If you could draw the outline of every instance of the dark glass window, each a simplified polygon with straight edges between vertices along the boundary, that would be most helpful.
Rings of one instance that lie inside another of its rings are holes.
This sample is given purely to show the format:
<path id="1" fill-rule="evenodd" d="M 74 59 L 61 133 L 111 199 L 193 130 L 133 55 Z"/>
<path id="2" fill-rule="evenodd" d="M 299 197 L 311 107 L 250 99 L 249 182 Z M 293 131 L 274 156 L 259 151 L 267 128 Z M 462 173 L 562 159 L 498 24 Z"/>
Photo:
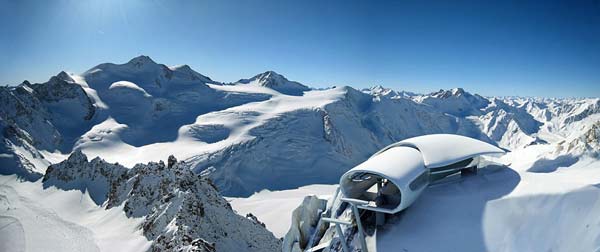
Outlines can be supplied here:
<path id="1" fill-rule="evenodd" d="M 409 184 L 409 188 L 413 191 L 419 190 L 429 182 L 429 172 L 427 171 L 425 171 L 417 177 Z"/>

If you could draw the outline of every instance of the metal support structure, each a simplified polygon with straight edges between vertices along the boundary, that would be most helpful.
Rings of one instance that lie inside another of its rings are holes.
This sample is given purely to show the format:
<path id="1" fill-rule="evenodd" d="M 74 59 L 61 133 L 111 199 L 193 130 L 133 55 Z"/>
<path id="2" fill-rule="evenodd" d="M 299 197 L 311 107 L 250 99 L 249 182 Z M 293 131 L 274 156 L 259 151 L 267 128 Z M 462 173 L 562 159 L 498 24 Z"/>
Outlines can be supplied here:
<path id="1" fill-rule="evenodd" d="M 383 205 L 385 200 L 384 200 L 382 192 L 383 186 L 383 179 L 379 178 L 377 182 L 377 195 L 375 200 L 377 206 L 382 205 Z M 377 227 L 383 226 L 385 222 L 385 214 L 381 212 L 375 212 L 376 224 Z"/>
<path id="2" fill-rule="evenodd" d="M 346 198 L 341 198 L 341 201 L 349 203 L 351 205 L 353 214 L 354 214 L 355 220 L 357 224 L 358 233 L 362 251 L 367 252 L 367 248 L 366 243 L 364 231 L 362 224 L 361 218 L 360 217 L 360 213 L 357 207 L 357 205 L 367 205 L 370 203 L 367 201 L 354 199 Z"/>
<path id="3" fill-rule="evenodd" d="M 341 228 L 340 224 L 336 224 L 336 229 L 340 234 L 339 238 L 340 238 L 342 245 L 343 252 L 351 252 L 347 244 L 345 237 L 342 232 L 342 228 Z"/>
<path id="4" fill-rule="evenodd" d="M 322 220 L 327 222 L 334 223 L 336 226 L 336 231 L 341 241 L 343 251 L 346 252 L 351 252 L 346 241 L 346 239 L 344 235 L 343 236 L 343 231 L 341 227 L 341 225 L 345 225 L 349 226 L 353 224 L 351 222 L 343 221 L 337 219 L 329 218 L 322 218 Z"/>
<path id="5" fill-rule="evenodd" d="M 369 202 L 362 200 L 347 198 L 341 198 L 340 200 L 349 204 L 350 204 L 351 208 L 355 221 L 357 225 L 358 238 L 361 246 L 361 251 L 368 252 L 365 237 L 364 231 L 361 220 L 359 211 L 357 205 L 363 206 L 369 204 Z M 346 225 L 348 226 L 353 224 L 350 222 L 339 220 L 334 218 L 330 218 L 322 217 L 321 220 L 327 222 L 336 224 L 336 229 L 342 243 L 342 247 L 345 252 L 350 252 L 349 248 L 342 230 L 340 225 Z"/>

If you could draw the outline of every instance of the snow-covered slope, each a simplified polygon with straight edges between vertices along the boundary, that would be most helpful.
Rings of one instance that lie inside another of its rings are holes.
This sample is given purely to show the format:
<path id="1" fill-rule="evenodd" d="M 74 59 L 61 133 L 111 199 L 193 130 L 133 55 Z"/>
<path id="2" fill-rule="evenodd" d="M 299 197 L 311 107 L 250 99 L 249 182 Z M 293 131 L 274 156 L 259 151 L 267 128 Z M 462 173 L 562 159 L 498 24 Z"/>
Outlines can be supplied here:
<path id="1" fill-rule="evenodd" d="M 13 251 L 17 252 L 34 251 L 74 251 L 147 251 L 152 244 L 143 234 L 139 228 L 144 218 L 127 218 L 121 206 L 107 210 L 93 202 L 87 193 L 83 193 L 79 191 L 66 191 L 55 188 L 45 188 L 41 181 L 31 182 L 25 182 L 18 180 L 16 176 L 0 176 L 0 240 L 0 251 Z"/>
<path id="2" fill-rule="evenodd" d="M 128 126 L 119 133 L 119 137 L 126 143 L 137 147 L 158 142 L 168 142 L 176 139 L 178 129 L 183 126 L 194 122 L 196 116 L 211 111 L 220 110 L 245 103 L 267 99 L 268 95 L 241 93 L 233 93 L 223 92 L 210 88 L 207 84 L 218 84 L 209 78 L 194 71 L 187 65 L 171 67 L 156 63 L 146 56 L 139 56 L 124 64 L 114 64 L 108 63 L 99 65 L 85 72 L 81 77 L 90 88 L 96 90 L 98 96 L 107 106 L 105 113 L 97 118 L 100 122 L 110 118 Z"/>
<path id="3" fill-rule="evenodd" d="M 413 206 L 398 214 L 386 216 L 386 224 L 374 233 L 372 227 L 368 228 L 370 236 L 367 243 L 378 251 L 595 251 L 600 245 L 600 219 L 596 213 L 600 210 L 600 172 L 598 126 L 595 124 L 572 141 L 552 144 L 526 146 L 494 161 L 505 165 L 491 164 L 483 167 L 477 175 L 464 178 L 454 176 L 427 188 Z M 291 226 L 284 240 L 284 251 L 295 251 L 306 249 L 310 238 L 325 247 L 325 251 L 342 251 L 334 226 L 319 226 L 326 229 L 315 236 L 319 213 L 324 211 L 314 211 L 315 207 L 307 198 L 297 209 L 314 214 L 292 217 Z M 348 210 L 341 212 L 341 205 L 329 197 L 328 206 L 333 206 L 332 212 L 341 213 L 338 218 L 348 218 Z M 354 235 L 351 247 L 359 248 L 358 237 Z M 294 223 L 310 222 L 312 226 L 300 227 Z M 250 211 L 257 209 L 244 206 L 235 206 Z M 305 234 L 297 237 L 298 229 Z M 267 226 L 277 224 L 266 221 Z M 564 148 L 572 148 L 567 152 L 563 152 Z M 294 207 L 289 207 L 286 211 L 292 211 Z M 436 242 L 430 242 L 433 236 Z"/>
<path id="4" fill-rule="evenodd" d="M 483 167 L 477 176 L 463 178 L 451 177 L 426 189 L 416 203 L 400 214 L 389 216 L 386 225 L 379 229 L 369 242 L 380 251 L 580 251 L 595 251 L 600 245 L 600 218 L 594 214 L 600 210 L 600 159 L 600 115 L 596 113 L 562 126 L 560 132 L 548 127 L 538 131 L 539 137 L 548 140 L 518 147 L 503 157 L 491 160 L 503 165 L 491 164 Z M 303 230 L 309 234 L 300 237 L 294 236 L 297 231 L 293 223 L 300 223 L 304 220 L 293 217 L 291 227 L 284 241 L 284 251 L 307 248 L 308 238 L 313 236 L 316 225 Z M 330 227 L 319 236 L 315 244 L 326 244 L 333 241 L 324 251 L 342 251 L 334 228 Z M 564 123 L 564 115 L 558 115 L 544 125 Z M 305 202 L 298 208 L 311 209 L 310 205 Z M 313 217 L 301 217 L 315 223 Z M 432 243 L 429 237 L 436 237 L 437 242 Z M 335 206 L 335 201 L 329 200 L 329 204 Z M 581 105 L 590 103 L 578 101 Z M 360 246 L 355 241 L 352 246 Z M 341 212 L 333 208 L 333 212 Z M 266 222 L 267 227 L 272 223 Z"/>
<path id="5" fill-rule="evenodd" d="M 147 56 L 139 56 L 123 64 L 103 63 L 81 74 L 60 73 L 45 83 L 35 84 L 25 82 L 15 87 L 0 87 L 0 174 L 9 175 L 16 174 L 21 179 L 36 181 L 46 174 L 46 167 L 64 160 L 71 154 L 80 151 L 91 158 L 100 157 L 110 163 L 117 162 L 125 167 L 133 167 L 138 163 L 157 162 L 175 154 L 190 170 L 212 180 L 222 194 L 235 197 L 249 196 L 262 190 L 286 190 L 319 183 L 336 184 L 340 175 L 386 145 L 414 136 L 435 133 L 448 133 L 464 135 L 485 141 L 526 157 L 531 163 L 525 173 L 552 173 L 559 166 L 569 166 L 579 162 L 582 156 L 589 157 L 591 164 L 597 157 L 600 98 L 576 99 L 526 98 L 512 97 L 483 97 L 459 88 L 426 94 L 397 91 L 378 86 L 360 91 L 346 86 L 315 90 L 271 71 L 230 84 L 221 83 L 197 72 L 186 65 L 170 67 L 155 62 Z M 261 218 L 274 219 L 271 215 L 256 213 Z M 523 163 L 522 159 L 514 158 L 513 165 Z M 144 233 L 151 240 L 157 237 Z M 91 197 L 101 204 L 92 192 Z"/>
<path id="6" fill-rule="evenodd" d="M 267 228 L 277 237 L 284 237 L 289 229 L 291 222 L 293 213 L 293 209 L 301 205 L 306 195 L 316 195 L 324 199 L 330 199 L 337 188 L 337 185 L 310 185 L 294 189 L 278 191 L 272 191 L 264 190 L 246 198 L 242 197 L 236 198 L 227 198 L 234 210 L 241 214 L 253 214 L 260 220 L 265 223 Z"/>
<path id="7" fill-rule="evenodd" d="M 22 175 L 40 177 L 48 163 L 58 161 L 73 150 L 80 150 L 92 157 L 99 156 L 109 161 L 132 166 L 136 163 L 163 160 L 173 153 L 188 161 L 195 171 L 208 173 L 223 193 L 232 196 L 249 195 L 262 189 L 279 190 L 315 183 L 334 183 L 341 174 L 387 144 L 418 135 L 433 133 L 456 133 L 492 143 L 508 150 L 515 150 L 524 146 L 564 140 L 575 127 L 598 113 L 599 99 L 570 100 L 521 98 L 487 98 L 472 94 L 462 89 L 443 90 L 425 95 L 395 91 L 378 86 L 361 91 L 348 87 L 313 90 L 271 71 L 232 84 L 224 85 L 194 71 L 187 66 L 169 67 L 155 62 L 145 55 L 123 64 L 102 63 L 80 75 L 61 73 L 45 84 L 23 84 L 17 87 L 2 89 L 2 123 L 10 134 L 6 134 L 2 162 L 12 162 L 11 170 L 3 173 L 12 174 L 19 170 Z M 43 99 L 44 90 L 55 90 L 53 95 Z M 52 88 L 56 83 L 72 89 Z M 289 96 L 290 89 L 298 91 Z"/>
<path id="8" fill-rule="evenodd" d="M 429 188 L 415 204 L 400 216 L 393 217 L 377 236 L 377 251 L 570 251 L 595 251 L 600 245 L 600 218 L 596 214 L 600 209 L 600 189 L 596 186 L 600 179 L 600 162 L 586 159 L 574 165 L 570 165 L 553 174 L 524 172 L 531 166 L 505 168 L 495 171 L 490 171 L 457 183 L 451 183 Z M 422 237 L 435 237 L 437 242 L 433 243 Z M 551 168 L 557 164 L 547 163 L 544 167 Z"/>
<path id="9" fill-rule="evenodd" d="M 169 250 L 202 251 L 277 251 L 279 243 L 270 232 L 263 228 L 260 224 L 236 214 L 231 209 L 229 203 L 220 196 L 210 181 L 197 176 L 182 162 L 178 162 L 172 155 L 166 164 L 162 162 L 137 165 L 130 169 L 117 164 L 110 164 L 99 158 L 88 161 L 86 156 L 79 151 L 72 154 L 67 160 L 49 167 L 42 181 L 44 188 L 55 187 L 64 190 L 78 190 L 87 194 L 95 204 L 109 210 L 115 207 L 121 207 L 125 215 L 130 218 L 144 218 L 138 226 L 146 238 L 152 242 L 151 249 L 155 251 Z"/>

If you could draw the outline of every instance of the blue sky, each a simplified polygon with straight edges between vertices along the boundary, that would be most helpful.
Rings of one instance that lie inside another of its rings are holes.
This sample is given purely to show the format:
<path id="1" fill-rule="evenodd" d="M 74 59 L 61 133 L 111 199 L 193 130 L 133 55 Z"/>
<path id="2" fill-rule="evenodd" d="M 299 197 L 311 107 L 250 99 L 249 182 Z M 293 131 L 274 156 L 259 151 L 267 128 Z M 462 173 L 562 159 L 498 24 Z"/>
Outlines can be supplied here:
<path id="1" fill-rule="evenodd" d="M 273 69 L 291 79 L 316 87 L 348 85 L 360 88 L 378 84 L 400 90 L 427 92 L 460 86 L 471 92 L 487 95 L 509 95 L 563 97 L 600 96 L 600 1 L 531 1 L 503 1 L 496 3 L 485 1 L 305 1 L 159 1 L 137 0 L 126 1 L 106 0 L 19 1 L 0 0 L 0 85 L 17 84 L 25 79 L 40 83 L 62 70 L 80 73 L 102 62 L 123 63 L 138 55 L 148 55 L 158 62 L 168 65 L 188 64 L 197 71 L 216 80 L 230 82 Z"/>

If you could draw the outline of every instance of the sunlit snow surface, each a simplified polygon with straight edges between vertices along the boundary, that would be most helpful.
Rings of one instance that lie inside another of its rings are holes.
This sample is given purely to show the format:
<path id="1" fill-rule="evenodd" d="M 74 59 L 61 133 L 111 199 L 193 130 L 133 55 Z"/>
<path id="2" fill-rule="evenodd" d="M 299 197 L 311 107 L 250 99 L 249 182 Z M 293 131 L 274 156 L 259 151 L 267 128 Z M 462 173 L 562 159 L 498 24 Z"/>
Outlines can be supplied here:
<path id="1" fill-rule="evenodd" d="M 345 93 L 342 88 L 325 91 L 310 91 L 301 97 L 289 96 L 280 94 L 264 102 L 249 103 L 223 110 L 212 112 L 198 116 L 193 124 L 184 125 L 178 129 L 176 140 L 167 142 L 160 142 L 137 147 L 128 144 L 120 138 L 121 132 L 128 128 L 128 125 L 118 123 L 115 119 L 111 118 L 95 126 L 81 137 L 75 146 L 91 157 L 99 156 L 110 162 L 118 162 L 127 166 L 153 161 L 165 160 L 171 154 L 176 154 L 178 158 L 183 159 L 191 158 L 198 154 L 214 152 L 228 146 L 255 138 L 250 134 L 250 130 L 284 113 L 302 109 L 313 109 L 323 106 L 340 98 Z M 233 92 L 262 93 L 271 94 L 276 92 L 268 88 L 257 86 L 229 86 L 209 85 L 214 89 Z M 202 132 L 197 130 L 205 127 L 221 127 L 231 132 L 216 140 L 208 141 L 198 138 L 215 132 Z M 163 134 L 159 130 L 153 134 Z"/>
<path id="2" fill-rule="evenodd" d="M 84 194 L 77 190 L 67 191 L 60 190 L 53 187 L 44 189 L 41 181 L 31 183 L 20 181 L 14 176 L 0 176 L 0 251 L 12 251 L 16 252 L 25 251 L 31 252 L 58 251 L 146 251 L 151 245 L 138 227 L 144 218 L 127 218 L 121 206 L 106 210 L 93 202 L 87 193 Z"/>
<path id="3" fill-rule="evenodd" d="M 597 251 L 600 246 L 600 162 L 592 158 L 583 158 L 576 163 L 565 166 L 551 162 L 544 164 L 547 169 L 557 169 L 551 173 L 543 172 L 533 172 L 527 171 L 541 163 L 536 160 L 532 162 L 530 157 L 545 152 L 548 146 L 532 146 L 512 153 L 494 161 L 515 163 L 509 167 L 498 165 L 490 165 L 485 167 L 475 176 L 464 178 L 458 176 L 452 177 L 428 188 L 414 204 L 403 212 L 390 218 L 385 226 L 379 229 L 377 235 L 377 251 Z M 272 192 L 264 191 L 247 198 L 231 198 L 231 203 L 234 209 L 241 213 L 251 212 L 256 214 L 276 236 L 282 236 L 289 227 L 291 222 L 282 220 L 291 218 L 291 213 L 301 202 L 304 195 L 317 195 L 326 199 L 331 197 L 338 185 L 310 185 L 293 190 L 277 191 Z"/>
<path id="4" fill-rule="evenodd" d="M 425 96 L 377 87 L 360 91 L 350 87 L 310 90 L 273 72 L 268 72 L 231 84 L 218 83 L 184 66 L 167 67 L 142 56 L 124 64 L 101 64 L 80 75 L 62 73 L 44 85 L 54 85 L 64 92 L 37 103 L 30 101 L 33 86 L 22 85 L 20 89 L 4 88 L 4 122 L 17 122 L 17 126 L 28 134 L 9 134 L 7 145 L 0 148 L 0 164 L 27 164 L 25 168 L 1 166 L 1 174 L 36 172 L 34 178 L 41 178 L 49 164 L 63 161 L 73 150 L 81 150 L 92 159 L 96 156 L 131 167 L 137 163 L 164 160 L 171 154 L 186 162 L 196 172 L 208 172 L 222 194 L 230 196 L 231 206 L 241 214 L 252 213 L 280 238 L 290 226 L 292 210 L 300 204 L 305 195 L 314 194 L 326 197 L 336 190 L 334 185 L 313 185 L 339 181 L 339 176 L 386 145 L 414 136 L 437 133 L 460 134 L 488 142 L 511 151 L 498 161 L 510 168 L 487 167 L 476 176 L 431 187 L 406 211 L 393 218 L 379 231 L 377 244 L 380 251 L 595 251 L 600 248 L 599 196 L 600 192 L 600 143 L 600 99 L 485 98 L 460 89 L 442 90 Z M 0 176 L 0 251 L 132 251 L 146 250 L 150 245 L 141 233 L 138 220 L 126 218 L 119 206 L 105 211 L 78 191 L 59 191 L 54 188 L 43 189 L 39 182 L 20 182 L 13 176 Z M 62 82 L 58 79 L 78 84 L 84 91 L 78 92 Z M 34 107 L 24 110 L 19 109 L 22 104 Z M 50 111 L 40 111 L 44 105 Z"/>
<path id="5" fill-rule="evenodd" d="M 377 232 L 377 251 L 596 251 L 600 246 L 600 198 L 600 190 L 597 186 L 600 181 L 600 163 L 589 159 L 584 159 L 569 167 L 562 167 L 552 173 L 537 173 L 525 171 L 532 166 L 490 167 L 485 168 L 477 175 L 460 181 L 434 186 L 426 190 L 416 202 L 403 213 L 391 219 L 388 224 Z"/>
<path id="6" fill-rule="evenodd" d="M 232 206 L 238 213 L 243 215 L 251 213 L 257 216 L 259 220 L 265 223 L 267 228 L 277 237 L 283 237 L 289 229 L 291 222 L 292 211 L 301 204 L 305 196 L 310 195 L 316 195 L 324 199 L 329 199 L 334 193 L 338 185 L 309 185 L 295 189 L 279 191 L 272 191 L 264 190 L 254 194 L 247 198 L 227 198 Z"/>

